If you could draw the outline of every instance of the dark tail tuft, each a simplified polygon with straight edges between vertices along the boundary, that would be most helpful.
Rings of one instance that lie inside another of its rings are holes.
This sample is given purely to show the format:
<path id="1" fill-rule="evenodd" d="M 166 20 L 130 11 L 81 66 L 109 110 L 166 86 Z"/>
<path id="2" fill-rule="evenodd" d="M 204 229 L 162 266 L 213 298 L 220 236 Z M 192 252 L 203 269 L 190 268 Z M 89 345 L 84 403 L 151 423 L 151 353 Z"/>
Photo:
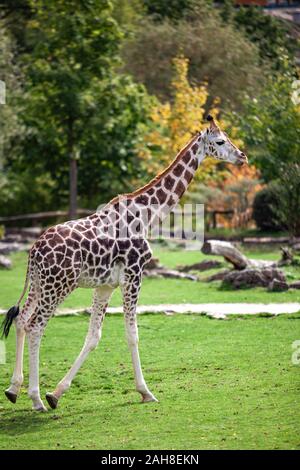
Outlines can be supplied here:
<path id="1" fill-rule="evenodd" d="M 13 306 L 13 307 L 9 309 L 3 321 L 1 326 L 2 334 L 1 338 L 5 337 L 6 339 L 9 333 L 10 329 L 10 328 L 14 319 L 15 318 L 16 318 L 19 313 L 19 306 L 17 305 L 18 306 Z"/>

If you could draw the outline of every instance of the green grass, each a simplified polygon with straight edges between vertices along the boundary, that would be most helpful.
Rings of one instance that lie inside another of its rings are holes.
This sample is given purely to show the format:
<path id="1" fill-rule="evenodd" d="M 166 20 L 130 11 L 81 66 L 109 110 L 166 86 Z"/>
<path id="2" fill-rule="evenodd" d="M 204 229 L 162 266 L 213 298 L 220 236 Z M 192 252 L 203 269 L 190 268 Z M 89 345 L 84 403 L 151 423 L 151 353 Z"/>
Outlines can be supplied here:
<path id="1" fill-rule="evenodd" d="M 139 396 L 134 390 L 130 357 L 124 336 L 124 324 L 122 316 L 107 316 L 104 324 L 103 338 L 98 348 L 91 354 L 68 392 L 61 400 L 57 410 L 42 414 L 31 411 L 31 405 L 24 388 L 16 406 L 0 398 L 0 449 L 251 449 L 300 449 L 299 367 L 291 364 L 292 342 L 300 338 L 300 315 L 271 318 L 235 318 L 225 321 L 211 320 L 202 316 L 179 316 L 145 315 L 140 317 L 140 347 L 145 376 L 150 388 L 159 399 L 159 403 L 139 404 Z M 56 317 L 49 322 L 41 350 L 41 394 L 51 390 L 66 372 L 82 346 L 88 322 L 87 316 L 72 317 Z M 14 357 L 14 334 L 10 334 L 7 344 L 7 365 L 0 365 L 0 389 L 4 390 L 8 384 L 13 367 Z M 25 385 L 28 380 L 27 355 L 25 365 Z"/>
<path id="2" fill-rule="evenodd" d="M 271 293 L 262 288 L 237 290 L 222 289 L 220 282 L 207 283 L 203 282 L 196 283 L 188 280 L 160 279 L 144 279 L 139 303 L 145 305 L 165 303 L 214 303 L 261 302 L 265 303 L 274 302 L 295 302 L 300 301 L 300 291 L 292 290 L 281 293 Z M 9 308 L 17 299 L 22 291 L 26 269 L 27 257 L 26 253 L 18 253 L 11 256 L 15 267 L 10 271 L 0 270 L 0 308 Z M 161 263 L 172 268 L 180 264 L 191 264 L 209 257 L 197 251 L 173 250 L 173 251 L 161 248 L 154 248 L 154 255 L 159 258 Z M 67 298 L 62 307 L 75 308 L 86 307 L 91 304 L 92 291 L 88 289 L 78 289 Z M 257 251 L 247 252 L 247 256 L 258 259 L 276 260 L 280 258 L 279 248 L 268 252 Z M 300 279 L 300 268 L 288 267 L 284 269 L 289 281 Z M 119 306 L 121 302 L 120 291 L 116 290 L 111 301 L 111 306 Z M 203 278 L 217 271 L 211 270 L 201 274 Z M 216 256 L 210 259 L 218 259 Z"/>

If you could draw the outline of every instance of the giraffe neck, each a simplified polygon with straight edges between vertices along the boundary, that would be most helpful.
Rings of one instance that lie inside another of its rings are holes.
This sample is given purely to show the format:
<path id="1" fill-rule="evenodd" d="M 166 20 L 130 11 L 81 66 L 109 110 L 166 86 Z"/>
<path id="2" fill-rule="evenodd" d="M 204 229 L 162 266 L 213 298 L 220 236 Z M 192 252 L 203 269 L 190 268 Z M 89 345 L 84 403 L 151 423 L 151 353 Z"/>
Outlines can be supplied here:
<path id="1" fill-rule="evenodd" d="M 93 223 L 97 224 L 101 233 L 106 234 L 109 230 L 112 238 L 119 237 L 124 238 L 138 235 L 137 233 L 145 235 L 151 227 L 156 226 L 157 222 L 162 222 L 176 206 L 187 189 L 205 155 L 206 149 L 205 135 L 203 133 L 195 135 L 186 146 L 179 153 L 170 165 L 161 173 L 149 183 L 132 193 L 117 196 L 111 201 L 98 213 L 94 215 Z"/>
<path id="2" fill-rule="evenodd" d="M 151 209 L 153 205 L 161 209 L 161 212 L 166 215 L 174 209 L 184 194 L 192 180 L 200 164 L 205 156 L 205 138 L 203 133 L 195 135 L 182 151 L 180 152 L 169 166 L 160 174 L 145 186 L 130 194 L 125 195 L 131 200 L 138 204 L 145 205 Z"/>

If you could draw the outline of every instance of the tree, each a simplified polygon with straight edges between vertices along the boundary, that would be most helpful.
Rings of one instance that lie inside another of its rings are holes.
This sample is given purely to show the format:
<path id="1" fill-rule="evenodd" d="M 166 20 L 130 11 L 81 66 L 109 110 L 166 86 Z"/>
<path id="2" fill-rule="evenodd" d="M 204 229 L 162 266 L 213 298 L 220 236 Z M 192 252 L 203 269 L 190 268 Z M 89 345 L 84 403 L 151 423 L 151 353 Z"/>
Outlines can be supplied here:
<path id="1" fill-rule="evenodd" d="M 150 20 L 144 20 L 133 38 L 125 42 L 122 54 L 125 64 L 124 69 L 133 75 L 136 80 L 144 84 L 149 92 L 156 95 L 160 100 L 168 100 L 172 99 L 171 83 L 173 74 L 172 65 L 172 59 L 181 53 L 190 60 L 189 75 L 189 80 L 197 85 L 207 81 L 210 92 L 209 104 L 218 95 L 224 105 L 235 109 L 239 108 L 246 92 L 252 96 L 257 93 L 263 81 L 266 71 L 265 67 L 259 66 L 259 55 L 257 47 L 249 42 L 241 32 L 236 31 L 232 25 L 226 25 L 220 20 L 219 15 L 212 10 L 203 15 L 195 12 L 192 19 L 187 19 L 174 23 L 166 20 L 161 22 L 154 22 Z"/>
<path id="2" fill-rule="evenodd" d="M 146 8 L 147 13 L 154 16 L 156 20 L 162 21 L 167 18 L 174 21 L 180 20 L 186 15 L 193 12 L 198 6 L 206 4 L 211 3 L 210 1 L 196 0 L 143 0 Z"/>
<path id="3" fill-rule="evenodd" d="M 16 54 L 18 54 L 26 49 L 25 33 L 26 29 L 26 24 L 28 20 L 32 17 L 32 11 L 31 4 L 30 0 L 0 0 L 0 19 L 4 27 L 9 31 L 13 38 L 16 44 Z"/>
<path id="4" fill-rule="evenodd" d="M 284 56 L 292 65 L 294 61 L 294 56 L 297 49 L 297 41 L 291 32 L 291 28 L 287 24 L 275 17 L 265 13 L 261 7 L 252 5 L 246 7 L 234 8 L 233 0 L 226 0 L 220 11 L 221 16 L 225 22 L 234 24 L 237 29 L 245 34 L 248 39 L 258 46 L 262 62 L 267 60 L 273 69 L 282 70 Z"/>
<path id="5" fill-rule="evenodd" d="M 145 8 L 143 0 L 112 0 L 112 4 L 113 8 L 112 13 L 113 18 L 117 21 L 118 25 L 122 28 L 125 33 L 131 33 L 137 26 L 141 19 L 145 13 Z"/>
<path id="6" fill-rule="evenodd" d="M 278 189 L 280 184 L 276 181 L 270 183 L 266 186 L 260 191 L 256 193 L 253 203 L 253 218 L 255 221 L 257 228 L 263 231 L 269 231 L 273 232 L 278 231 L 286 229 L 285 228 L 279 219 L 278 214 L 278 209 L 280 205 L 280 195 Z"/>
<path id="7" fill-rule="evenodd" d="M 283 75 L 272 77 L 267 81 L 265 88 L 262 93 L 255 98 L 247 98 L 245 105 L 245 112 L 243 116 L 236 116 L 236 119 L 240 124 L 242 131 L 242 137 L 249 148 L 249 155 L 251 162 L 257 165 L 260 169 L 263 177 L 265 181 L 270 181 L 277 178 L 286 164 L 293 162 L 300 163 L 300 108 L 292 98 L 293 88 L 293 77 L 287 73 Z"/>
<path id="8" fill-rule="evenodd" d="M 174 68 L 173 77 L 171 85 L 172 93 L 172 102 L 161 103 L 157 100 L 152 107 L 150 114 L 152 122 L 152 127 L 146 135 L 147 147 L 143 145 L 140 151 L 140 155 L 145 163 L 145 168 L 151 177 L 156 174 L 164 167 L 168 165 L 176 155 L 197 131 L 201 130 L 205 121 L 205 107 L 207 103 L 208 95 L 207 85 L 193 86 L 189 83 L 188 76 L 189 61 L 181 55 L 173 60 Z M 206 173 L 209 172 L 213 162 L 208 160 L 203 164 L 201 174 L 203 178 Z M 216 115 L 217 109 L 211 111 Z"/>
<path id="9" fill-rule="evenodd" d="M 74 10 L 74 2 L 62 0 L 47 2 L 47 8 L 42 0 L 31 3 L 35 13 L 34 17 L 28 24 L 29 43 L 32 48 L 32 52 L 28 58 L 28 66 L 30 85 L 31 115 L 42 133 L 46 133 L 49 138 L 49 125 L 52 136 L 59 140 L 58 145 L 61 155 L 68 156 L 69 164 L 70 183 L 69 187 L 70 197 L 69 209 L 71 218 L 76 217 L 77 203 L 77 162 L 81 149 L 82 130 L 87 121 L 94 113 L 94 102 L 91 95 L 94 82 L 103 78 L 116 59 L 120 34 L 117 25 L 112 19 L 110 5 L 107 0 L 79 2 Z"/>
<path id="10" fill-rule="evenodd" d="M 280 184 L 277 185 L 277 196 L 280 204 L 274 208 L 274 210 L 281 222 L 288 230 L 291 236 L 300 236 L 300 163 L 291 163 L 286 165 L 284 169 L 281 170 L 280 175 Z"/>
<path id="11" fill-rule="evenodd" d="M 62 207 L 70 193 L 69 203 L 71 219 L 76 215 L 77 185 L 81 195 L 81 203 L 85 205 L 98 204 L 113 195 L 115 191 L 130 186 L 132 175 L 138 173 L 138 166 L 135 161 L 135 144 L 143 137 L 140 125 L 147 117 L 146 111 L 149 99 L 143 87 L 135 85 L 129 77 L 117 73 L 115 67 L 119 62 L 119 47 L 122 34 L 112 15 L 110 3 L 106 0 L 92 0 L 77 3 L 75 10 L 72 0 L 47 1 L 30 2 L 33 14 L 26 27 L 26 52 L 22 57 L 26 72 L 26 91 L 27 95 L 22 118 L 29 132 L 23 143 L 23 151 L 16 157 L 12 156 L 7 163 L 7 167 L 20 174 L 30 168 L 33 180 L 39 182 L 41 175 L 47 175 L 50 180 L 48 187 L 52 192 L 52 203 Z"/>
<path id="12" fill-rule="evenodd" d="M 171 83 L 172 97 L 170 101 L 163 103 L 157 100 L 153 105 L 150 112 L 150 117 L 152 121 L 152 126 L 149 125 L 150 131 L 145 135 L 145 139 L 148 144 L 147 147 L 143 144 L 139 152 L 144 164 L 146 170 L 150 176 L 157 174 L 163 167 L 167 166 L 177 153 L 181 150 L 197 131 L 201 131 L 206 125 L 206 111 L 209 94 L 206 82 L 199 86 L 192 85 L 188 78 L 189 60 L 181 55 L 173 60 L 173 78 Z M 193 192 L 199 181 L 208 181 L 223 176 L 222 170 L 226 169 L 227 166 L 221 165 L 217 168 L 221 171 L 216 170 L 217 161 L 213 159 L 206 158 L 201 166 L 201 171 L 198 172 L 191 185 L 190 191 Z M 220 114 L 220 100 L 216 99 L 209 109 L 210 114 L 216 117 Z M 230 121 L 222 119 L 219 123 L 224 130 L 230 126 Z M 231 126 L 231 137 L 235 137 L 237 129 Z M 241 141 L 234 139 L 236 144 L 240 145 Z"/>
<path id="13" fill-rule="evenodd" d="M 19 116 L 21 109 L 20 101 L 22 96 L 22 90 L 23 80 L 22 72 L 15 59 L 16 53 L 14 42 L 4 27 L 0 23 L 0 41 L 1 45 L 0 54 L 0 79 L 4 84 L 6 92 L 5 104 L 0 104 L 0 165 L 1 169 L 5 165 L 8 156 L 17 152 L 21 139 L 25 132 L 24 127 L 20 121 Z"/>

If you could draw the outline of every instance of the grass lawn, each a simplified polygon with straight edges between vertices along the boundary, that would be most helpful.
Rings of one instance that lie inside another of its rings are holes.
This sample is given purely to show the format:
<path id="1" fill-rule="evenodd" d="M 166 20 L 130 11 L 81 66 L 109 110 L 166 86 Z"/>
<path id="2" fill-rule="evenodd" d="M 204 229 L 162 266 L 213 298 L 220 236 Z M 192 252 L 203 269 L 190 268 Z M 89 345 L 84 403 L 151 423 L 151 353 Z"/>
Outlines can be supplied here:
<path id="1" fill-rule="evenodd" d="M 275 302 L 300 302 L 300 290 L 290 290 L 282 293 L 271 293 L 262 288 L 237 290 L 220 288 L 221 283 L 217 281 L 212 283 L 200 282 L 196 283 L 188 280 L 160 279 L 144 279 L 140 297 L 139 305 L 145 305 L 165 303 L 215 303 L 260 302 L 264 303 Z M 0 270 L 0 308 L 8 308 L 16 302 L 23 288 L 27 262 L 27 255 L 23 253 L 16 253 L 11 257 L 15 267 L 10 271 Z M 158 257 L 161 263 L 172 268 L 180 264 L 191 264 L 207 258 L 218 259 L 218 257 L 211 257 L 204 255 L 198 251 L 170 250 L 154 247 L 154 256 Z M 75 308 L 86 307 L 91 304 L 92 293 L 91 289 L 78 289 L 67 298 L 62 307 Z M 279 248 L 268 252 L 257 251 L 247 252 L 246 255 L 253 258 L 275 260 L 280 258 Z M 300 268 L 288 267 L 284 269 L 289 281 L 300 279 Z M 109 305 L 118 307 L 121 303 L 120 290 L 116 290 Z M 211 270 L 200 274 L 203 278 L 217 271 Z"/>
<path id="2" fill-rule="evenodd" d="M 12 405 L 0 393 L 0 449 L 245 449 L 300 449 L 299 366 L 293 365 L 291 359 L 293 341 L 300 339 L 300 315 L 272 318 L 232 318 L 226 321 L 212 320 L 202 316 L 179 316 L 146 315 L 139 317 L 141 354 L 146 380 L 160 402 L 141 405 L 139 396 L 134 390 L 130 358 L 125 339 L 122 316 L 108 315 L 104 323 L 103 338 L 98 348 L 91 354 L 68 392 L 61 400 L 57 410 L 42 414 L 31 411 L 31 404 L 24 389 L 16 405 Z M 53 318 L 49 323 L 41 348 L 41 394 L 51 390 L 66 372 L 82 346 L 88 322 L 87 316 Z M 14 362 L 14 330 L 7 341 L 7 365 L 0 365 L 0 390 L 4 390 L 8 385 Z M 28 380 L 28 367 L 26 354 L 25 369 L 25 385 Z"/>

